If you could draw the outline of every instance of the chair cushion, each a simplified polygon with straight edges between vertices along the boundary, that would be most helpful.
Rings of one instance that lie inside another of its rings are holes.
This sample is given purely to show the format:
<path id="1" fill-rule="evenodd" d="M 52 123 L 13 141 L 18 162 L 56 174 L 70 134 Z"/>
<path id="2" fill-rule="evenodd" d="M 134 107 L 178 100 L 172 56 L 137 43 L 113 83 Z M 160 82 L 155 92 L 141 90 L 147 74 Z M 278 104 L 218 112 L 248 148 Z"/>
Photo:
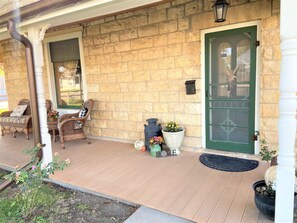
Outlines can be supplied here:
<path id="1" fill-rule="evenodd" d="M 81 118 L 85 116 L 86 116 L 87 112 L 88 112 L 88 108 L 84 107 L 80 110 L 78 117 L 79 116 Z"/>
<path id="2" fill-rule="evenodd" d="M 25 111 L 27 107 L 27 105 L 19 105 L 15 108 L 14 108 L 13 112 L 9 115 L 12 117 L 17 117 L 22 116 Z"/>
<path id="3" fill-rule="evenodd" d="M 10 123 L 21 124 L 25 124 L 26 122 L 26 118 L 29 116 L 21 116 L 17 117 L 0 117 L 0 122 L 3 123 Z"/>

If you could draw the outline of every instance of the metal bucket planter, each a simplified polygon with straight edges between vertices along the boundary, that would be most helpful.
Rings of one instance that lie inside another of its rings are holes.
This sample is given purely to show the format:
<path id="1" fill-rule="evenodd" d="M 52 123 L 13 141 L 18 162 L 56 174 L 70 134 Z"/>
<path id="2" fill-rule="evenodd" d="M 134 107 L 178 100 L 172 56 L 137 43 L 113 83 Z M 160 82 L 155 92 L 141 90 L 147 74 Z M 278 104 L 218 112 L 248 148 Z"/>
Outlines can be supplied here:
<path id="1" fill-rule="evenodd" d="M 273 220 L 274 220 L 275 208 L 275 198 L 264 195 L 258 192 L 256 189 L 260 187 L 266 187 L 265 179 L 261 181 L 258 181 L 253 184 L 253 188 L 255 193 L 254 197 L 254 201 L 256 206 L 260 212 L 270 219 Z"/>
<path id="2" fill-rule="evenodd" d="M 168 146 L 170 150 L 176 150 L 177 155 L 180 154 L 180 150 L 179 149 L 183 143 L 185 130 L 183 129 L 182 131 L 176 132 L 166 132 L 162 130 L 162 132 L 166 145 Z"/>

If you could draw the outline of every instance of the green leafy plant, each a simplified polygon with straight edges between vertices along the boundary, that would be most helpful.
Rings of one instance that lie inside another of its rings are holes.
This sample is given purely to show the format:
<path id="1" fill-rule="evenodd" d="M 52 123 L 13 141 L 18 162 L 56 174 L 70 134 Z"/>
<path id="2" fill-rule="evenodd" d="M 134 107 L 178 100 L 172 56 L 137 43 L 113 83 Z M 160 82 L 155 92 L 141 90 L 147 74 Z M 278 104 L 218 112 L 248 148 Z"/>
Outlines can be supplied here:
<path id="1" fill-rule="evenodd" d="M 52 162 L 46 164 L 39 160 L 36 156 L 42 148 L 42 144 L 38 144 L 33 148 L 25 151 L 25 153 L 31 155 L 31 160 L 29 164 L 26 168 L 22 169 L 18 169 L 10 174 L 5 176 L 5 178 L 11 180 L 15 180 L 16 184 L 19 184 L 20 193 L 16 197 L 15 202 L 11 204 L 12 207 L 21 205 L 21 211 L 22 215 L 29 216 L 34 210 L 36 206 L 36 200 L 42 200 L 41 198 L 37 199 L 40 194 L 40 190 L 42 186 L 43 179 L 48 178 L 50 174 L 54 174 L 56 170 L 64 170 L 65 167 L 70 164 L 70 159 L 62 160 L 58 159 L 58 153 L 55 153 L 54 157 Z"/>
<path id="2" fill-rule="evenodd" d="M 268 162 L 270 162 L 272 159 L 276 154 L 277 153 L 276 150 L 270 150 L 266 143 L 266 140 L 264 139 L 260 139 L 260 145 L 261 149 L 259 153 L 259 156 L 260 154 L 262 160 Z"/>
<path id="3" fill-rule="evenodd" d="M 163 127 L 163 131 L 168 132 L 178 132 L 183 130 L 183 128 L 177 123 L 173 121 L 169 121 L 171 122 L 166 123 L 164 129 Z"/>

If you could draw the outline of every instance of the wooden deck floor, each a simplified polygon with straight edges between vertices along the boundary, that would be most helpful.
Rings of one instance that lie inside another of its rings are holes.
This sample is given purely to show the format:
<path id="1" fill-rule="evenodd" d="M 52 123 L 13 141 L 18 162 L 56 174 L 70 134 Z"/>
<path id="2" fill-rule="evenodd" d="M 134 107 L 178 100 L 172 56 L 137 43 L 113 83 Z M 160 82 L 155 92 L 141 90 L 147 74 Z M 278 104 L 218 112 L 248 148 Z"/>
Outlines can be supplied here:
<path id="1" fill-rule="evenodd" d="M 66 150 L 62 150 L 59 142 L 53 143 L 54 152 L 59 152 L 62 158 L 71 160 L 71 165 L 63 171 L 55 174 L 51 179 L 93 191 L 165 212 L 200 223 L 207 222 L 229 222 L 233 223 L 242 222 L 272 222 L 259 213 L 254 204 L 252 186 L 255 181 L 262 179 L 267 163 L 261 163 L 259 167 L 253 171 L 237 173 L 223 172 L 207 168 L 199 162 L 199 153 L 183 152 L 177 157 L 153 158 L 147 153 L 136 151 L 131 144 L 92 139 L 90 146 L 83 141 L 75 141 L 66 143 Z M 21 162 L 25 163 L 28 158 L 20 154 L 20 150 L 34 141 L 28 141 L 20 135 L 17 139 L 13 139 L 8 135 L 0 138 L 0 163 L 9 166 L 21 165 Z"/>

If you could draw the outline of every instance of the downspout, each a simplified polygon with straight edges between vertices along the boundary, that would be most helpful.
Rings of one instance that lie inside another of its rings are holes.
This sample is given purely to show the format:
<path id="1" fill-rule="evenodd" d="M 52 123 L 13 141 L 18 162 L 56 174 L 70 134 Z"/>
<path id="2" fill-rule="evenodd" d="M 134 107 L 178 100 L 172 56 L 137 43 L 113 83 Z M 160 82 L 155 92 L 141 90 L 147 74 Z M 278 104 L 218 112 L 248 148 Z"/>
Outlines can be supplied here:
<path id="1" fill-rule="evenodd" d="M 41 139 L 40 127 L 39 116 L 38 106 L 37 95 L 36 87 L 35 74 L 34 66 L 33 53 L 33 47 L 29 39 L 17 32 L 14 21 L 10 20 L 8 20 L 8 22 L 7 27 L 12 38 L 20 42 L 25 46 L 26 60 L 27 70 L 27 74 L 29 82 L 30 97 L 31 111 L 33 128 L 34 136 L 34 141 L 35 145 L 40 144 L 38 143 L 42 144 Z M 40 161 L 42 158 L 42 151 L 40 151 L 37 155 Z"/>

